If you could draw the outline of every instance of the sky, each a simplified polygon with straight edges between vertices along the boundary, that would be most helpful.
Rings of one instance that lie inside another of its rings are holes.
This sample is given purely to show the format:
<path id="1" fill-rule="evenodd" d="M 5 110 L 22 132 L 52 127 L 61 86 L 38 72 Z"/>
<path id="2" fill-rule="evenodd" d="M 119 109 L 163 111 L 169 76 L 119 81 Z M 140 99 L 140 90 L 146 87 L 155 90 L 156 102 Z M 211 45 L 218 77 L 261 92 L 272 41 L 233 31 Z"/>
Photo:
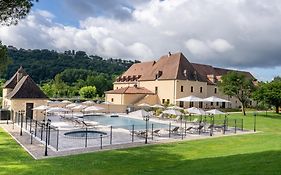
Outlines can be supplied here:
<path id="1" fill-rule="evenodd" d="M 16 26 L 0 26 L 0 40 L 5 44 L 27 49 L 53 49 L 62 52 L 66 50 L 83 50 L 90 54 L 99 55 L 107 58 L 111 57 L 145 61 L 156 60 L 170 52 L 181 52 L 192 62 L 206 64 L 219 67 L 249 71 L 260 81 L 270 81 L 276 76 L 281 76 L 281 0 L 275 0 L 174 0 L 90 0 L 39 0 L 32 9 L 31 13 Z"/>

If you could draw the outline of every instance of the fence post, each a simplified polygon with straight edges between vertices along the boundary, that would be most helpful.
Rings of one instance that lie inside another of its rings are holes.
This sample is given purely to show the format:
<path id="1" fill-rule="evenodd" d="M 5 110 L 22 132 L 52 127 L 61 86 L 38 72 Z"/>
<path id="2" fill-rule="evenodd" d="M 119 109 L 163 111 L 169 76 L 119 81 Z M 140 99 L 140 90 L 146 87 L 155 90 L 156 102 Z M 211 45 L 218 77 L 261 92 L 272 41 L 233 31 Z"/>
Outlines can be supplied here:
<path id="1" fill-rule="evenodd" d="M 113 128 L 111 124 L 110 129 L 110 145 L 112 145 L 112 140 L 113 136 L 112 138 L 113 131 Z"/>
<path id="2" fill-rule="evenodd" d="M 27 131 L 27 116 L 25 116 L 25 128 Z"/>
<path id="3" fill-rule="evenodd" d="M 224 121 L 223 132 L 223 134 L 225 134 L 226 126 L 226 118 Z"/>
<path id="4" fill-rule="evenodd" d="M 37 135 L 37 124 L 38 124 L 37 120 L 35 120 L 35 138 Z"/>
<path id="5" fill-rule="evenodd" d="M 100 149 L 102 149 L 102 133 L 100 136 Z"/>
<path id="6" fill-rule="evenodd" d="M 30 132 L 31 134 L 32 126 L 32 119 L 30 117 Z"/>
<path id="7" fill-rule="evenodd" d="M 255 112 L 253 113 L 254 117 L 254 132 L 256 132 L 256 119 L 257 113 Z"/>
<path id="8" fill-rule="evenodd" d="M 214 116 L 211 117 L 211 122 L 209 123 L 213 126 L 210 128 L 210 136 L 213 136 L 214 122 Z"/>
<path id="9" fill-rule="evenodd" d="M 59 129 L 57 127 L 57 140 L 56 149 L 58 152 L 59 140 Z"/>
<path id="10" fill-rule="evenodd" d="M 43 138 L 43 131 L 45 127 L 43 126 L 46 124 L 42 123 L 41 124 L 41 136 L 40 137 L 42 142 Z"/>
<path id="11" fill-rule="evenodd" d="M 171 136 L 171 121 L 169 124 L 169 139 Z"/>
<path id="12" fill-rule="evenodd" d="M 48 141 L 48 131 L 49 127 L 48 126 L 49 124 L 48 121 L 45 127 L 46 127 L 45 141 L 45 156 L 48 156 L 48 147 L 47 149 Z"/>
<path id="13" fill-rule="evenodd" d="M 50 134 L 51 126 L 50 125 L 52 124 L 49 124 L 48 133 L 48 145 L 50 145 L 50 139 L 51 135 Z"/>
<path id="14" fill-rule="evenodd" d="M 236 133 L 237 127 L 237 123 L 235 118 L 235 135 Z"/>
<path id="15" fill-rule="evenodd" d="M 22 132 L 23 124 L 23 115 L 24 114 L 20 113 L 21 123 L 20 136 L 22 136 Z"/>
<path id="16" fill-rule="evenodd" d="M 18 126 L 20 126 L 21 115 L 22 114 L 18 113 Z"/>
<path id="17" fill-rule="evenodd" d="M 132 126 L 132 142 L 134 142 L 134 135 L 135 131 L 134 130 L 134 123 Z"/>
<path id="18" fill-rule="evenodd" d="M 30 131 L 31 139 L 31 144 L 33 144 L 33 131 Z"/>
<path id="19" fill-rule="evenodd" d="M 243 125 L 243 119 L 240 120 L 242 120 L 241 127 L 242 132 L 244 130 L 243 127 L 244 123 Z"/>
<path id="20" fill-rule="evenodd" d="M 186 135 L 186 131 L 187 127 L 186 129 L 187 125 L 187 122 L 185 120 L 185 137 Z"/>
<path id="21" fill-rule="evenodd" d="M 153 139 L 153 127 L 154 125 L 152 123 L 152 141 Z"/>
<path id="22" fill-rule="evenodd" d="M 86 130 L 85 141 L 85 149 L 87 147 L 88 137 L 88 128 L 86 126 Z"/>

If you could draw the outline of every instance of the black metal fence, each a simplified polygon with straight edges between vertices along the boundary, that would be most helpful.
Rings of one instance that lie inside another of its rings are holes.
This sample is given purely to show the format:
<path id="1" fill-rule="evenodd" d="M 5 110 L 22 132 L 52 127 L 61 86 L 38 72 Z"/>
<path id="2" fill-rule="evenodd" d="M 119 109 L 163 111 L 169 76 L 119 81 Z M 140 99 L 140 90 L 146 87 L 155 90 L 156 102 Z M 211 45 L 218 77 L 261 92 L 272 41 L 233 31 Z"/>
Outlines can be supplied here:
<path id="1" fill-rule="evenodd" d="M 230 119 L 226 116 L 217 119 L 211 116 L 187 116 L 180 120 L 170 122 L 164 126 L 158 126 L 147 121 L 146 125 L 109 126 L 93 126 L 77 122 L 73 123 L 68 123 L 73 127 L 67 128 L 60 128 L 53 126 L 51 121 L 39 121 L 27 118 L 23 113 L 15 112 L 14 117 L 13 124 L 18 125 L 20 135 L 22 135 L 24 131 L 31 135 L 31 145 L 34 138 L 56 151 L 91 147 L 95 147 L 102 150 L 104 146 L 142 142 L 146 143 L 148 140 L 149 142 L 158 141 L 164 139 L 183 139 L 187 137 L 191 134 L 194 134 L 206 136 L 212 136 L 215 134 L 235 133 L 242 130 L 243 132 L 243 119 Z M 67 122 L 74 122 L 72 121 L 64 121 Z"/>

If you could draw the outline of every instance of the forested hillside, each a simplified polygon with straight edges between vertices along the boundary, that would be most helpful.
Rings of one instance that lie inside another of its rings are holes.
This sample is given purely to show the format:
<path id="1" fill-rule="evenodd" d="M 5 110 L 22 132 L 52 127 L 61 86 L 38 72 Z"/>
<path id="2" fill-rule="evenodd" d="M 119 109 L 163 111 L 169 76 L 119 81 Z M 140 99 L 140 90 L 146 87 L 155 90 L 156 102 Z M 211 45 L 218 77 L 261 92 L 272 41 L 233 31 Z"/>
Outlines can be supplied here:
<path id="1" fill-rule="evenodd" d="M 9 65 L 8 69 L 7 74 L 4 78 L 11 77 L 21 64 L 25 69 L 32 77 L 37 83 L 47 80 L 52 79 L 59 73 L 69 68 L 82 69 L 93 71 L 99 73 L 104 73 L 110 75 L 119 75 L 135 62 L 131 61 L 119 59 L 104 59 L 98 56 L 88 55 L 83 51 L 67 51 L 64 53 L 59 53 L 55 51 L 51 51 L 46 49 L 40 50 L 33 50 L 17 49 L 13 48 L 8 50 L 9 56 L 13 59 L 13 64 Z"/>
<path id="2" fill-rule="evenodd" d="M 45 49 L 41 50 L 33 50 L 17 49 L 13 47 L 9 47 L 8 52 L 9 55 L 12 59 L 12 64 L 9 65 L 6 75 L 0 75 L 6 80 L 12 76 L 20 66 L 23 66 L 27 73 L 33 78 L 35 82 L 39 84 L 46 94 L 50 97 L 68 97 L 79 96 L 79 90 L 85 86 L 96 86 L 96 96 L 101 96 L 105 93 L 103 92 L 112 89 L 112 84 L 116 77 L 129 68 L 133 64 L 140 61 L 134 61 L 118 59 L 103 59 L 102 57 L 94 55 L 88 55 L 83 51 L 66 51 L 62 53 Z"/>

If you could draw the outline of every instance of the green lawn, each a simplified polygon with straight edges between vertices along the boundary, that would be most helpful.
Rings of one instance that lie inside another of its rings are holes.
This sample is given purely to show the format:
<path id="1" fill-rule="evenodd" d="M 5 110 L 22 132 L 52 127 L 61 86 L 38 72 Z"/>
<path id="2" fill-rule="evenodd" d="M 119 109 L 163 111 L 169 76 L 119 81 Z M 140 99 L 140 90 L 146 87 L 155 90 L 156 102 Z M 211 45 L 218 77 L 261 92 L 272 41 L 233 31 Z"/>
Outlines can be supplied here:
<path id="1" fill-rule="evenodd" d="M 281 174 L 281 115 L 271 114 L 266 117 L 260 113 L 257 119 L 257 129 L 262 132 L 254 134 L 227 137 L 174 143 L 169 144 L 153 145 L 144 147 L 93 153 L 42 160 L 34 160 L 6 133 L 0 127 L 0 175 L 5 174 L 13 175 L 16 174 L 65 174 L 69 175 L 92 174 L 110 174 L 114 175 L 121 174 L 153 174 L 165 174 L 169 175 L 174 174 L 186 174 L 190 175 L 195 174 L 212 174 L 216 175 L 223 174 L 251 174 L 255 175 L 260 174 Z M 245 124 L 245 128 L 253 129 L 253 116 L 250 114 L 244 118 Z M 231 118 L 242 118 L 237 114 L 229 116 Z"/>

